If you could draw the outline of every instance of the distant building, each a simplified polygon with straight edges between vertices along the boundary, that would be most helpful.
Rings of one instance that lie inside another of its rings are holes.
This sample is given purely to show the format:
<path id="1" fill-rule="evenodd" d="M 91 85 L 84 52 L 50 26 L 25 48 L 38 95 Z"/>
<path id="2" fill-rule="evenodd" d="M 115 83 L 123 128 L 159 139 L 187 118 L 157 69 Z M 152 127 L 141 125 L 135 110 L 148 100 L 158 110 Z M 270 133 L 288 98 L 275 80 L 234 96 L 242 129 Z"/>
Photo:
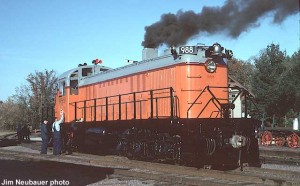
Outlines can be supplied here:
<path id="1" fill-rule="evenodd" d="M 228 79 L 229 87 L 235 87 L 233 88 L 229 88 L 229 100 L 231 103 L 234 102 L 235 108 L 230 110 L 230 117 L 233 118 L 240 118 L 245 116 L 244 109 L 245 111 L 245 107 L 243 102 L 245 94 L 245 92 L 241 92 L 240 89 L 243 89 L 253 97 L 254 97 L 254 94 L 251 92 L 244 86 L 236 80 L 231 76 L 228 76 Z M 251 116 L 246 116 L 249 117 Z"/>

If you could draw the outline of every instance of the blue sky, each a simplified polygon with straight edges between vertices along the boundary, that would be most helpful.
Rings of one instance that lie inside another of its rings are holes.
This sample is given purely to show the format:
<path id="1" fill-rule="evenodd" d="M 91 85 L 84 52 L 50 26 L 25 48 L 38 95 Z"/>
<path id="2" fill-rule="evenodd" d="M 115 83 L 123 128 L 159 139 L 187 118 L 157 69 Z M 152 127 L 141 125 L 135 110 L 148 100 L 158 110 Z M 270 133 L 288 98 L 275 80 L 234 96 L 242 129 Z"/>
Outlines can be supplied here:
<path id="1" fill-rule="evenodd" d="M 141 60 L 142 46 L 145 32 L 144 28 L 160 20 L 161 15 L 165 13 L 175 13 L 179 10 L 186 11 L 192 10 L 197 13 L 201 12 L 203 6 L 222 6 L 225 1 L 217 0 L 190 0 L 186 1 L 178 0 L 153 0 L 149 1 L 131 0 L 120 0 L 116 1 L 100 0 L 51 0 L 46 1 L 34 0 L 0 0 L 0 62 L 1 66 L 0 71 L 2 79 L 0 83 L 0 100 L 4 101 L 15 92 L 15 88 L 27 84 L 26 77 L 35 71 L 54 70 L 59 74 L 75 67 L 80 63 L 86 62 L 90 64 L 93 59 L 97 58 L 102 59 L 104 65 L 114 68 L 126 65 L 126 59 Z M 201 33 L 187 43 L 192 45 L 199 43 L 210 45 L 217 42 L 233 51 L 236 58 L 246 60 L 258 54 L 260 50 L 264 48 L 271 43 L 279 44 L 282 50 L 286 50 L 289 56 L 299 49 L 299 13 L 289 17 L 279 25 L 272 23 L 272 15 L 268 15 L 259 20 L 260 26 L 253 28 L 241 34 L 239 38 L 233 39 L 221 33 L 217 35 L 209 35 Z M 166 49 L 162 46 L 160 50 Z"/>

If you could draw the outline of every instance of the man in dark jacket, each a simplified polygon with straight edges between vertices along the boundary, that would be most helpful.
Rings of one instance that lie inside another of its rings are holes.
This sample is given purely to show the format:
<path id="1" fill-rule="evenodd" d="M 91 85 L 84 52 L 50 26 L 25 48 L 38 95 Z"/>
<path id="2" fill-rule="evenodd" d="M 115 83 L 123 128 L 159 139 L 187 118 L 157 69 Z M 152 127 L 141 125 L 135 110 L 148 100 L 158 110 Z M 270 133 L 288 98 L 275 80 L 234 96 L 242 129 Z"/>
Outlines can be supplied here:
<path id="1" fill-rule="evenodd" d="M 21 138 L 25 138 L 25 139 L 28 143 L 30 140 L 30 130 L 27 124 L 24 124 L 24 125 L 21 130 L 22 135 L 23 137 Z"/>
<path id="2" fill-rule="evenodd" d="M 41 154 L 47 154 L 48 137 L 47 125 L 48 121 L 47 119 L 46 119 L 44 119 L 43 122 L 42 122 L 40 127 L 41 131 L 42 144 L 41 147 Z"/>

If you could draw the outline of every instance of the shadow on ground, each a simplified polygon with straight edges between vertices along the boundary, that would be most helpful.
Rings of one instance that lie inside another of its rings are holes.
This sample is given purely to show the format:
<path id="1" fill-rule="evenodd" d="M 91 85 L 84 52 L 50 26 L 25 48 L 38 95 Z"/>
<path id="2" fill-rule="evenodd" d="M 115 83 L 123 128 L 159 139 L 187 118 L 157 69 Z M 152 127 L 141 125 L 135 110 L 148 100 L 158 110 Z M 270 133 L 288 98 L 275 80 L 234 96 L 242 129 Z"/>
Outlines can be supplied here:
<path id="1" fill-rule="evenodd" d="M 86 185 L 100 181 L 106 178 L 108 175 L 113 174 L 113 169 L 109 168 L 103 168 L 80 165 L 64 163 L 45 161 L 29 161 L 7 160 L 0 160 L 0 185 L 6 180 L 11 181 L 21 180 L 26 181 L 30 180 L 35 181 L 48 181 L 47 185 L 50 185 L 50 182 L 54 183 L 54 181 L 58 181 L 54 185 Z M 62 184 L 63 180 L 65 184 Z"/>
<path id="2" fill-rule="evenodd" d="M 20 144 L 20 141 L 13 139 L 14 140 L 10 139 L 0 139 L 0 147 L 14 146 Z"/>

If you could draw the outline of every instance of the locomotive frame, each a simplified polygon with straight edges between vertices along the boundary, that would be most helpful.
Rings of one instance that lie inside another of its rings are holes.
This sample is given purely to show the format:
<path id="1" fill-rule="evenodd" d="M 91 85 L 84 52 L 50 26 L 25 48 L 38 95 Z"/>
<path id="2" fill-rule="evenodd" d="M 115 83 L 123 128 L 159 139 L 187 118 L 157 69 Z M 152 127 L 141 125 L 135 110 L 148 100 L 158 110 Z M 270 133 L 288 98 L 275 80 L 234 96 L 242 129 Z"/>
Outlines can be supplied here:
<path id="1" fill-rule="evenodd" d="M 226 58 L 231 58 L 232 52 L 227 50 L 223 54 L 223 47 L 217 43 L 209 47 L 202 46 L 184 47 L 179 48 L 179 54 L 173 47 L 165 56 L 157 57 L 153 49 L 146 55 L 152 58 L 147 58 L 140 62 L 113 70 L 96 64 L 90 68 L 91 76 L 85 71 L 85 77 L 78 77 L 79 73 L 84 71 L 85 66 L 80 66 L 63 74 L 59 79 L 59 90 L 56 96 L 55 105 L 56 110 L 64 109 L 66 113 L 66 119 L 64 125 L 65 131 L 71 131 L 74 135 L 75 146 L 81 149 L 85 147 L 84 141 L 92 135 L 94 147 L 98 148 L 108 142 L 109 146 L 115 146 L 118 153 L 126 156 L 140 159 L 169 160 L 186 164 L 191 164 L 198 167 L 233 166 L 242 166 L 245 162 L 252 166 L 260 166 L 257 136 L 259 121 L 251 118 L 230 118 L 230 110 L 234 109 L 234 101 L 230 103 L 228 99 L 228 89 L 237 89 L 246 100 L 250 95 L 246 90 L 236 87 L 228 87 Z M 130 85 L 131 89 L 126 87 L 122 90 L 109 89 L 108 85 L 115 85 L 121 82 L 131 76 Z M 172 79 L 169 81 L 161 79 L 162 82 L 157 85 L 152 82 L 159 82 L 156 75 Z M 75 87 L 73 80 L 77 81 L 77 90 L 71 90 Z M 150 76 L 153 80 L 147 81 L 144 76 Z M 148 90 L 146 86 L 147 82 L 151 84 Z M 247 117 L 247 101 L 245 108 Z M 139 86 L 140 81 L 144 83 Z M 133 79 L 137 82 L 135 85 Z"/>

